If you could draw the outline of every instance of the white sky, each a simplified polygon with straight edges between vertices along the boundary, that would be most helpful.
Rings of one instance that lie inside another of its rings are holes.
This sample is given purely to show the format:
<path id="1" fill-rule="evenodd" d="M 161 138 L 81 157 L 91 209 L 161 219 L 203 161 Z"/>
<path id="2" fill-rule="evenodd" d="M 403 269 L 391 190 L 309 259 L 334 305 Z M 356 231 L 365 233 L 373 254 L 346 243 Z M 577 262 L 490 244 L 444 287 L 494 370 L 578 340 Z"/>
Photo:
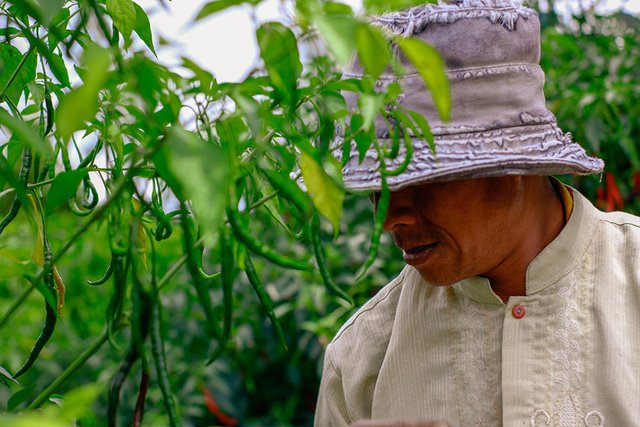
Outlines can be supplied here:
<path id="1" fill-rule="evenodd" d="M 165 1 L 169 9 L 164 11 L 158 0 L 136 0 L 149 14 L 157 50 L 160 61 L 168 65 L 178 63 L 180 56 L 188 57 L 214 74 L 219 81 L 239 81 L 256 64 L 257 52 L 255 40 L 255 30 L 248 6 L 234 7 L 206 18 L 194 24 L 193 19 L 202 7 L 209 0 L 181 0 Z M 256 18 L 261 22 L 280 19 L 283 15 L 283 3 L 279 0 L 264 0 L 256 9 Z M 623 6 L 631 12 L 640 13 L 640 0 L 601 0 L 601 10 L 612 10 Z M 568 11 L 577 10 L 582 5 L 591 4 L 595 0 L 556 0 L 560 10 Z M 159 46 L 158 41 L 160 36 L 172 42 L 172 48 Z M 361 0 L 348 0 L 343 2 L 350 4 L 356 10 L 360 9 Z"/>

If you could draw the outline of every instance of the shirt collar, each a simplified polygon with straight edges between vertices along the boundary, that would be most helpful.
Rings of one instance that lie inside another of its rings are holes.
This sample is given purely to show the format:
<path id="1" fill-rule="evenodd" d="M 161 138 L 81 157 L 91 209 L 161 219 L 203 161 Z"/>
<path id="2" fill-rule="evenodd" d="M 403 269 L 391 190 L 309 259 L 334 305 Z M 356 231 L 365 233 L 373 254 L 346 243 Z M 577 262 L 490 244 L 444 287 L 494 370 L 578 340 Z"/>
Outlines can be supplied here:
<path id="1" fill-rule="evenodd" d="M 564 277 L 577 266 L 587 248 L 593 234 L 593 228 L 596 223 L 594 215 L 595 210 L 587 199 L 575 190 L 571 189 L 573 196 L 573 208 L 569 219 L 559 235 L 534 258 L 529 265 L 526 272 L 526 294 L 531 295 L 541 291 L 554 284 Z M 460 281 L 452 286 L 466 296 L 480 303 L 503 304 L 502 300 L 493 292 L 488 279 L 481 277 L 473 277 Z"/>

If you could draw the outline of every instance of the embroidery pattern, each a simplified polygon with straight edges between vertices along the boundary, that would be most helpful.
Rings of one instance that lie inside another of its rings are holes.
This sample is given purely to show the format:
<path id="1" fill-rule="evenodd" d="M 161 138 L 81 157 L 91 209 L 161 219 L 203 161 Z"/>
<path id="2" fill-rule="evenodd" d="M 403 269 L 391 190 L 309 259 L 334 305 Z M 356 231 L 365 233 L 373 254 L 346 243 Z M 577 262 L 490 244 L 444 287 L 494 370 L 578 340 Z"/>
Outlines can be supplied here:
<path id="1" fill-rule="evenodd" d="M 460 316 L 458 320 L 461 324 L 460 347 L 458 354 L 458 366 L 462 367 L 463 373 L 461 377 L 462 383 L 458 385 L 461 389 L 465 404 L 462 411 L 464 414 L 463 419 L 473 419 L 477 421 L 475 425 L 490 425 L 501 418 L 501 397 L 499 393 L 495 393 L 495 389 L 489 385 L 495 383 L 497 375 L 492 367 L 491 363 L 496 360 L 493 354 L 488 354 L 491 350 L 485 345 L 487 338 L 487 334 L 492 334 L 502 333 L 496 328 L 487 329 L 486 324 L 487 320 L 486 313 L 481 310 L 479 304 L 462 295 L 458 302 L 461 307 L 455 312 Z M 493 395 L 493 400 L 488 397 Z"/>

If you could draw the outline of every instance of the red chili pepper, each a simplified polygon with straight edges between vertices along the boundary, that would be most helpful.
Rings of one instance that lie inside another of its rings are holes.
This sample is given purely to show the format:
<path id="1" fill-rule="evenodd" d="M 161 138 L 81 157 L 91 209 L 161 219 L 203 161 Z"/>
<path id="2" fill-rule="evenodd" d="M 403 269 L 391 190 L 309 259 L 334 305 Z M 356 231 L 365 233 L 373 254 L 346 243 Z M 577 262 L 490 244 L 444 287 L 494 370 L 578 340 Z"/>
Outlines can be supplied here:
<path id="1" fill-rule="evenodd" d="M 616 207 L 621 210 L 624 209 L 624 203 L 619 189 L 616 183 L 615 178 L 612 172 L 607 172 L 605 175 L 606 188 L 607 200 L 607 210 L 612 211 L 616 209 Z"/>
<path id="2" fill-rule="evenodd" d="M 211 392 L 204 386 L 202 386 L 201 391 L 207 408 L 218 420 L 221 423 L 225 426 L 230 426 L 230 427 L 238 425 L 239 421 L 227 415 L 220 410 Z"/>
<path id="3" fill-rule="evenodd" d="M 632 192 L 633 196 L 640 196 L 640 172 L 635 172 L 632 176 L 632 183 L 633 181 Z"/>
<path id="4" fill-rule="evenodd" d="M 143 370 L 142 372 L 139 393 L 137 399 L 134 413 L 133 424 L 134 427 L 139 427 L 142 423 L 144 412 L 144 407 L 146 396 L 148 390 L 149 384 L 149 373 Z"/>
<path id="5" fill-rule="evenodd" d="M 605 192 L 604 188 L 600 186 L 596 190 L 596 207 L 601 210 L 605 210 L 606 208 L 606 201 Z"/>

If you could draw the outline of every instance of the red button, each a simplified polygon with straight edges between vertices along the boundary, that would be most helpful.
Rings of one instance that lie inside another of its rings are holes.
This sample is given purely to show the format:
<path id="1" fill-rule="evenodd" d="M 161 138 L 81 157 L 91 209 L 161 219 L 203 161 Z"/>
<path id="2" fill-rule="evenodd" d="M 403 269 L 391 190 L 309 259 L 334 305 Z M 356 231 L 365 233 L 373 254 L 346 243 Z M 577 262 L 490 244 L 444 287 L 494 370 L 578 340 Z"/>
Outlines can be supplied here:
<path id="1" fill-rule="evenodd" d="M 520 319 L 524 317 L 526 313 L 525 307 L 521 305 L 517 304 L 519 305 L 515 305 L 512 310 L 512 314 L 516 319 Z"/>

